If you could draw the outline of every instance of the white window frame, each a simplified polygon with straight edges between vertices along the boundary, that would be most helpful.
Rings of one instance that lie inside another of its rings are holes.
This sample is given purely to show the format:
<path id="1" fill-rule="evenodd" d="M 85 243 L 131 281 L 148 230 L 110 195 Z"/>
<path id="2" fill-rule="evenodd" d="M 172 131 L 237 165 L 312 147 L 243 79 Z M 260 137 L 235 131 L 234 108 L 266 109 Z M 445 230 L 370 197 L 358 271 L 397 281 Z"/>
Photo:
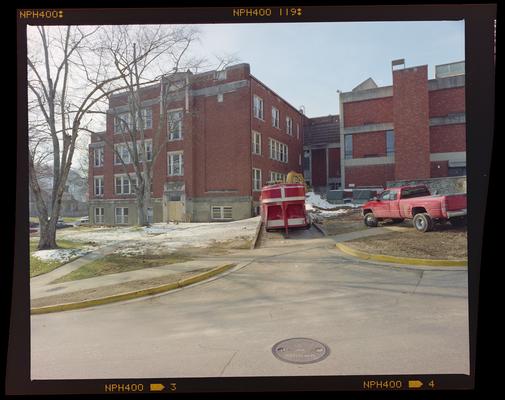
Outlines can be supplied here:
<path id="1" fill-rule="evenodd" d="M 93 149 L 93 163 L 94 167 L 102 167 L 104 163 L 104 148 L 102 145 L 101 147 L 97 147 Z"/>
<path id="2" fill-rule="evenodd" d="M 143 130 L 144 129 L 152 129 L 153 122 L 152 117 L 152 108 L 150 107 L 146 107 L 141 109 L 141 113 L 144 126 Z"/>
<path id="3" fill-rule="evenodd" d="M 293 119 L 291 117 L 287 116 L 286 117 L 286 131 L 288 135 L 293 136 Z"/>
<path id="4" fill-rule="evenodd" d="M 147 161 L 152 161 L 153 154 L 152 139 L 145 139 L 144 142 L 146 150 Z M 138 139 L 137 144 L 137 149 L 140 163 L 141 162 L 143 161 L 142 156 L 143 158 L 142 149 L 142 141 Z"/>
<path id="5" fill-rule="evenodd" d="M 128 224 L 129 220 L 129 208 L 127 207 L 115 207 L 114 215 L 116 224 Z M 122 210 L 120 214 L 118 216 L 118 210 Z M 127 210 L 127 211 L 125 215 L 125 210 Z M 117 218 L 120 217 L 120 220 Z"/>
<path id="6" fill-rule="evenodd" d="M 183 176 L 184 174 L 184 158 L 183 151 L 176 151 L 174 152 L 167 152 L 167 176 Z M 176 166 L 176 162 L 174 160 L 175 156 L 179 156 L 178 163 L 177 161 L 179 170 L 178 173 L 174 173 L 174 167 Z"/>
<path id="7" fill-rule="evenodd" d="M 102 197 L 104 194 L 104 176 L 94 176 L 94 196 L 97 197 Z M 98 186 L 97 183 L 97 182 L 99 182 Z M 97 194 L 97 190 L 98 188 L 98 192 Z"/>
<path id="8" fill-rule="evenodd" d="M 269 140 L 270 158 L 270 159 L 285 163 L 288 163 L 289 158 L 288 155 L 288 145 L 285 144 L 274 139 L 270 138 Z"/>
<path id="9" fill-rule="evenodd" d="M 256 191 L 261 191 L 262 185 L 262 173 L 261 169 L 255 168 L 253 168 L 252 171 L 252 183 L 253 191 L 258 192 Z"/>
<path id="10" fill-rule="evenodd" d="M 252 131 L 252 153 L 257 155 L 261 155 L 262 154 L 261 149 L 261 133 L 256 131 Z"/>
<path id="11" fill-rule="evenodd" d="M 274 127 L 278 129 L 280 129 L 280 112 L 277 108 L 272 106 L 272 127 Z"/>
<path id="12" fill-rule="evenodd" d="M 103 224 L 104 222 L 104 207 L 95 207 L 94 210 L 94 223 L 99 223 Z M 97 213 L 98 209 L 102 211 Z"/>
<path id="13" fill-rule="evenodd" d="M 263 121 L 264 121 L 264 103 L 262 98 L 254 94 L 253 99 L 253 113 L 254 117 L 255 117 Z"/>
<path id="14" fill-rule="evenodd" d="M 167 115 L 167 129 L 168 141 L 176 141 L 183 140 L 183 117 L 184 119 L 183 108 L 168 110 Z M 171 116 L 171 115 L 178 114 L 178 119 L 174 123 Z M 177 133 L 177 136 L 174 134 Z"/>
<path id="15" fill-rule="evenodd" d="M 211 206 L 211 219 L 214 220 L 232 220 L 233 218 L 233 214 L 232 216 L 233 211 L 233 207 L 231 206 Z M 229 217 L 225 216 L 225 208 L 229 213 Z M 219 211 L 219 216 L 215 218 L 215 211 Z"/>
<path id="16" fill-rule="evenodd" d="M 286 174 L 278 172 L 272 171 L 270 171 L 270 180 L 271 182 L 278 181 L 282 181 L 284 182 L 286 178 Z"/>
<path id="17" fill-rule="evenodd" d="M 114 165 L 122 165 L 122 164 L 121 160 L 123 160 L 124 164 L 131 164 L 132 162 L 130 151 L 128 145 L 125 143 L 118 143 L 114 145 Z M 117 153 L 120 153 L 121 157 L 122 158 L 120 159 Z"/>
<path id="18" fill-rule="evenodd" d="M 114 177 L 114 190 L 116 195 L 130 195 L 134 193 L 134 187 L 136 186 L 137 182 L 137 181 L 136 177 L 132 177 L 133 182 L 129 179 L 128 175 L 124 174 L 115 174 Z M 121 179 L 121 183 L 119 186 L 122 190 L 118 192 L 118 188 L 117 179 Z M 125 191 L 125 190 L 125 186 L 127 186 L 129 190 Z"/>
<path id="19" fill-rule="evenodd" d="M 118 113 L 114 118 L 114 132 L 115 134 L 124 133 L 131 129 L 133 127 L 132 125 L 132 121 L 131 114 L 128 112 Z M 128 126 L 128 130 L 127 131 L 126 126 Z"/>

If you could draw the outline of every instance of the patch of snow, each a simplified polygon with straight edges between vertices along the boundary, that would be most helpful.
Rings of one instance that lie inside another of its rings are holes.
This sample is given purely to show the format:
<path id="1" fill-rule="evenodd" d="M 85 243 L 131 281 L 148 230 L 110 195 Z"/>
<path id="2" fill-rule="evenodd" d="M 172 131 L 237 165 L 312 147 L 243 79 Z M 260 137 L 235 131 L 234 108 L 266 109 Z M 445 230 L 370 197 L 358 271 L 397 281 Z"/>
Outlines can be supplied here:
<path id="1" fill-rule="evenodd" d="M 37 258 L 44 261 L 51 261 L 66 262 L 73 258 L 82 256 L 90 252 L 92 250 L 89 248 L 85 248 L 81 249 L 61 249 L 43 250 L 35 251 L 32 255 Z"/>

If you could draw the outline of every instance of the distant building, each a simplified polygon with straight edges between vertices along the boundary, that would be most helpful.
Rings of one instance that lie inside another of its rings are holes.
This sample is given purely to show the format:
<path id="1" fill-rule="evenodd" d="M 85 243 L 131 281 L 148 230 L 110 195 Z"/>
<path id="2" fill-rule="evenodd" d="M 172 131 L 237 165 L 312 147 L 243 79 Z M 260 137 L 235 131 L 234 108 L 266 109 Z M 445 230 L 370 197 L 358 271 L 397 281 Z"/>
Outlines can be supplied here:
<path id="1" fill-rule="evenodd" d="M 341 185 L 340 176 L 340 124 L 338 115 L 323 116 L 325 117 L 307 118 L 304 119 L 304 152 L 303 171 L 306 182 L 318 192 L 324 192 L 328 189 L 337 189 Z"/>
<path id="2" fill-rule="evenodd" d="M 291 170 L 302 172 L 303 115 L 295 108 L 251 74 L 249 64 L 238 64 L 221 71 L 210 71 L 198 74 L 180 73 L 169 78 L 173 81 L 180 80 L 185 88 L 175 91 L 169 106 L 169 119 L 178 123 L 163 127 L 163 134 L 170 141 L 155 162 L 152 186 L 152 202 L 147 213 L 151 222 L 182 221 L 222 221 L 248 218 L 258 213 L 261 187 L 269 181 L 283 178 Z M 116 224 L 136 224 L 138 220 L 134 191 L 135 182 L 129 182 L 121 164 L 114 155 L 113 149 L 98 135 L 93 135 L 90 143 L 89 190 L 89 214 L 91 223 Z M 159 119 L 161 82 L 142 89 L 141 96 L 146 125 L 145 134 L 151 156 L 156 149 L 153 126 Z M 111 111 L 128 113 L 126 94 L 119 94 L 110 100 L 110 113 L 107 117 L 105 136 L 118 147 L 124 146 L 124 136 L 120 134 L 121 124 Z M 133 165 L 128 165 L 128 171 L 133 173 Z"/>
<path id="3" fill-rule="evenodd" d="M 397 60 L 392 67 L 393 86 L 378 87 L 373 80 L 369 78 L 350 92 L 340 93 L 340 132 L 341 154 L 340 162 L 341 182 L 343 188 L 380 186 L 389 181 L 422 179 L 466 175 L 465 63 L 464 61 L 436 66 L 435 79 L 428 79 L 427 65 L 405 68 L 403 60 Z"/>

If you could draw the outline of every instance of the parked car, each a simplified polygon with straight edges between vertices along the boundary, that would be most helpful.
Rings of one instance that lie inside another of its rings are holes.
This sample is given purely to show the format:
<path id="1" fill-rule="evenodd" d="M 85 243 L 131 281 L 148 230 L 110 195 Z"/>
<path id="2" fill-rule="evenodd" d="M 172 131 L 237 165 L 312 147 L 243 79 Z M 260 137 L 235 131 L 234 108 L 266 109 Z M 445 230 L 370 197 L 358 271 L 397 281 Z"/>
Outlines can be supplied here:
<path id="1" fill-rule="evenodd" d="M 466 224 L 467 206 L 467 199 L 466 194 L 440 195 L 432 195 L 426 185 L 419 185 L 417 186 L 408 186 L 389 188 L 380 193 L 379 197 L 372 200 L 364 204 L 362 210 L 365 225 L 372 227 L 376 227 L 380 221 L 389 219 L 395 222 L 401 222 L 405 219 L 413 219 L 413 224 L 416 229 L 421 232 L 426 232 L 432 230 L 435 223 L 448 221 L 454 226 L 461 226 Z"/>
<path id="2" fill-rule="evenodd" d="M 89 216 L 84 216 L 80 218 L 79 222 L 82 224 L 90 223 L 89 222 Z"/>

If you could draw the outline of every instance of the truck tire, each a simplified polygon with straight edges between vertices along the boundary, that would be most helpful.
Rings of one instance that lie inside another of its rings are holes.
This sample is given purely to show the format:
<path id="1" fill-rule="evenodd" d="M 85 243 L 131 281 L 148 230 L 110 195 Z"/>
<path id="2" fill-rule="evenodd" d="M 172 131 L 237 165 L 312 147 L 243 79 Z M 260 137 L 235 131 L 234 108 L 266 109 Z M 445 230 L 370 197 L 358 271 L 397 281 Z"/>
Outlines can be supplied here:
<path id="1" fill-rule="evenodd" d="M 429 214 L 425 213 L 419 213 L 414 216 L 413 220 L 413 224 L 416 229 L 421 232 L 427 232 L 432 230 L 433 228 L 433 221 Z"/>
<path id="2" fill-rule="evenodd" d="M 377 227 L 378 225 L 378 220 L 377 220 L 372 212 L 371 212 L 364 214 L 364 224 L 369 227 Z"/>
<path id="3" fill-rule="evenodd" d="M 449 221 L 453 227 L 461 227 L 466 225 L 467 224 L 467 220 L 466 217 L 452 217 L 454 218 L 450 218 Z"/>

